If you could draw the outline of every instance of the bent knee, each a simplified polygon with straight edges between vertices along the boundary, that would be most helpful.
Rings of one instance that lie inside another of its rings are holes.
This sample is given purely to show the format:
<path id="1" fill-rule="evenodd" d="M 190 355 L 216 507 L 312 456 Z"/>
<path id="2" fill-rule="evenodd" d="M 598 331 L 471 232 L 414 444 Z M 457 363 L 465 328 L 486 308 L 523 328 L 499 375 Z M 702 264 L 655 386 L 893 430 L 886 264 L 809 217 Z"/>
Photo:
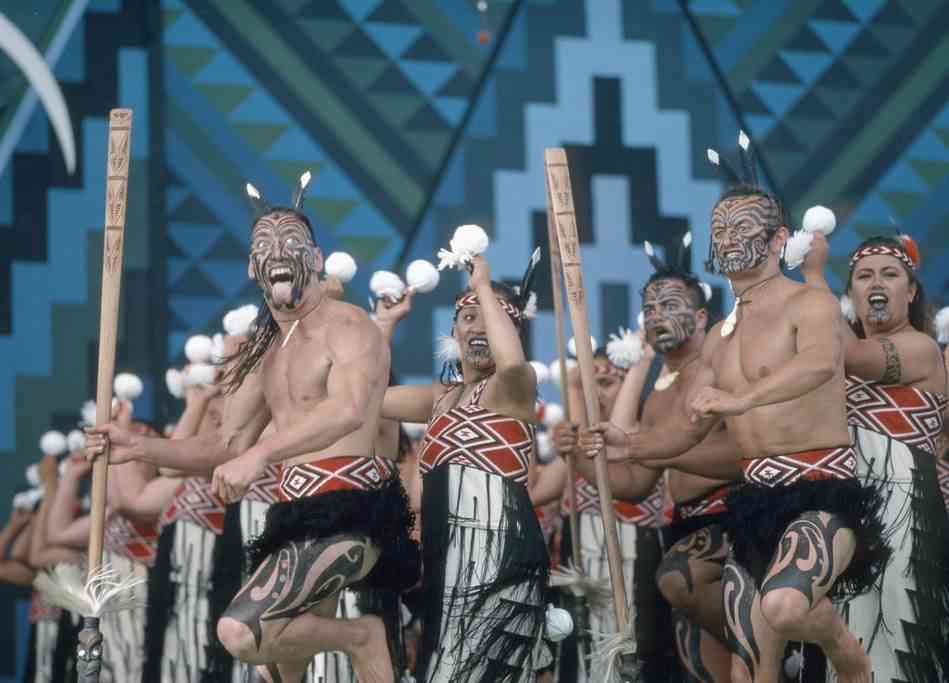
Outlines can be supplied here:
<path id="1" fill-rule="evenodd" d="M 761 598 L 761 612 L 763 617 L 774 630 L 780 634 L 799 626 L 809 611 L 811 606 L 806 597 L 796 589 L 782 588 L 766 592 Z"/>
<path id="2" fill-rule="evenodd" d="M 747 664 L 738 655 L 733 655 L 731 658 L 731 672 L 730 679 L 732 683 L 753 683 L 753 677 Z"/>
<path id="3" fill-rule="evenodd" d="M 223 616 L 218 620 L 216 628 L 217 636 L 221 643 L 230 654 L 241 661 L 249 663 L 258 663 L 262 661 L 260 649 L 252 630 L 245 624 L 234 618 Z"/>
<path id="4" fill-rule="evenodd" d="M 657 571 L 656 580 L 658 588 L 662 596 L 675 609 L 686 609 L 691 606 L 695 599 L 694 584 L 690 585 L 685 576 L 677 569 L 669 567 L 662 563 Z"/>

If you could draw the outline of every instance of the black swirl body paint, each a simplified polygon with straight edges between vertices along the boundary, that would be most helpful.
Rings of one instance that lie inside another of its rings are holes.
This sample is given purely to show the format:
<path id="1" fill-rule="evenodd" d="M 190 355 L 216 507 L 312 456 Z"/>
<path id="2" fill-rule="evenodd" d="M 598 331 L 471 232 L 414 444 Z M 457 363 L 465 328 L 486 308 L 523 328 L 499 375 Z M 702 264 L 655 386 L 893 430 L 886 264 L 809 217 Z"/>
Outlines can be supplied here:
<path id="1" fill-rule="evenodd" d="M 748 271 L 760 265 L 768 258 L 770 238 L 781 225 L 781 214 L 777 205 L 768 198 L 758 195 L 749 195 L 728 198 L 721 201 L 713 208 L 711 223 L 712 243 L 717 261 L 722 272 L 727 275 Z"/>
<path id="2" fill-rule="evenodd" d="M 753 678 L 762 654 L 754 630 L 752 618 L 756 588 L 752 576 L 738 564 L 733 557 L 729 556 L 725 563 L 722 580 L 725 615 L 725 624 L 728 648 L 734 654 L 740 657 Z"/>
<path id="3" fill-rule="evenodd" d="M 701 645 L 701 628 L 696 624 L 690 621 L 682 611 L 673 612 L 675 639 L 680 661 L 685 669 L 686 679 L 690 683 L 715 683 L 715 679 L 705 666 L 702 660 Z"/>
<path id="4" fill-rule="evenodd" d="M 721 527 L 717 525 L 713 525 L 701 529 L 691 534 L 678 542 L 667 552 L 660 565 L 657 578 L 661 580 L 664 576 L 674 573 L 682 574 L 690 593 L 694 591 L 694 581 L 691 568 L 691 562 L 698 561 L 721 563 L 724 559 L 723 551 L 726 547 L 726 539 Z"/>
<path id="5" fill-rule="evenodd" d="M 816 603 L 814 588 L 829 589 L 834 579 L 835 569 L 833 555 L 833 539 L 839 530 L 845 528 L 838 518 L 823 512 L 810 511 L 805 513 L 789 525 L 782 538 L 766 578 L 762 584 L 761 594 L 764 595 L 773 590 L 789 588 L 802 592 L 812 606 Z"/>

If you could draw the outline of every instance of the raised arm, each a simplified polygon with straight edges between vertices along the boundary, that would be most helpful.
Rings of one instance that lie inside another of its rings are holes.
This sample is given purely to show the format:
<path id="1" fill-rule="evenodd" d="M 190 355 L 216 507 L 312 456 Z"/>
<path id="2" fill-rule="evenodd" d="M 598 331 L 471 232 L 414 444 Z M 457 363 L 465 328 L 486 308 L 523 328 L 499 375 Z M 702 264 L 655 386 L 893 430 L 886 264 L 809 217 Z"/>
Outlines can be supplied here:
<path id="1" fill-rule="evenodd" d="M 62 476 L 55 491 L 50 493 L 51 501 L 46 524 L 46 539 L 49 544 L 56 546 L 64 546 L 79 550 L 87 545 L 89 529 L 89 520 L 87 515 L 77 516 L 76 512 L 80 505 L 79 493 L 80 481 L 91 471 L 91 464 L 80 457 L 77 452 L 70 456 Z"/>
<path id="2" fill-rule="evenodd" d="M 54 457 L 46 455 L 40 465 L 40 476 L 45 489 L 45 493 L 32 525 L 29 559 L 30 565 L 35 568 L 39 568 L 65 561 L 70 561 L 78 558 L 78 552 L 61 546 L 55 546 L 50 544 L 47 537 L 47 529 L 49 512 L 58 484 L 58 465 Z"/>
<path id="3" fill-rule="evenodd" d="M 17 585 L 31 585 L 35 573 L 28 564 L 14 555 L 11 548 L 19 539 L 30 536 L 30 528 L 33 515 L 28 509 L 21 509 L 13 508 L 7 524 L 0 533 L 0 582 L 9 583 Z"/>
<path id="4" fill-rule="evenodd" d="M 200 426 L 211 401 L 219 392 L 219 388 L 215 386 L 194 385 L 185 388 L 185 408 L 175 426 L 171 439 L 182 439 L 191 437 L 197 434 Z"/>

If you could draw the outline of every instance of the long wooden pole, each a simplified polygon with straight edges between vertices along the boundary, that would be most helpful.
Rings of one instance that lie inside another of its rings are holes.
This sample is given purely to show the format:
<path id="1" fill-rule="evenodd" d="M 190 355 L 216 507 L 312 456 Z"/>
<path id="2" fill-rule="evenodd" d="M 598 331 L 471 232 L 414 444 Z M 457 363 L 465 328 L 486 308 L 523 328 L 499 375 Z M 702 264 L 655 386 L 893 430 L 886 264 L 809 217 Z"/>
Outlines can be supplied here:
<path id="1" fill-rule="evenodd" d="M 545 172 L 554 215 L 579 365 L 588 422 L 594 424 L 600 421 L 599 405 L 595 391 L 593 351 L 590 340 L 585 293 L 582 274 L 582 262 L 566 152 L 561 148 L 545 149 Z M 596 480 L 604 529 L 617 626 L 619 633 L 625 633 L 628 621 L 628 609 L 619 543 L 606 459 L 602 453 L 595 457 Z"/>
<path id="2" fill-rule="evenodd" d="M 547 221 L 553 302 L 556 328 L 556 343 L 559 361 L 560 394 L 566 423 L 571 424 L 571 412 L 569 400 L 567 358 L 563 316 L 563 270 L 559 243 L 550 195 L 549 183 L 547 186 Z M 575 570 L 583 574 L 583 566 L 581 562 L 576 492 L 575 453 L 566 454 L 567 479 L 566 490 L 569 507 L 569 519 L 571 531 L 571 556 Z"/>
<path id="3" fill-rule="evenodd" d="M 132 109 L 112 109 L 109 116 L 108 150 L 107 154 L 105 210 L 99 343 L 96 395 L 96 426 L 103 426 L 111 420 L 111 410 L 122 271 L 127 199 L 127 190 L 131 149 Z M 90 509 L 91 525 L 88 546 L 88 577 L 92 577 L 101 566 L 104 531 L 109 454 L 107 449 L 93 464 Z M 98 683 L 101 664 L 102 642 L 98 617 L 87 617 L 83 621 L 83 628 L 79 634 L 77 671 L 79 683 Z"/>

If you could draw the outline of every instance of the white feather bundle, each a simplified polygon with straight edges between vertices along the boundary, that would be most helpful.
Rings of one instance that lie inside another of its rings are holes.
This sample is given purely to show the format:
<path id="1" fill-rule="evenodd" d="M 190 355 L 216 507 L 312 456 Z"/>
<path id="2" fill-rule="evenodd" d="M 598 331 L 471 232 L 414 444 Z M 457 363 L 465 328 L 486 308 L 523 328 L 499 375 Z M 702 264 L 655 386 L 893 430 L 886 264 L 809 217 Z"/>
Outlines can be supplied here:
<path id="1" fill-rule="evenodd" d="M 836 226 L 836 218 L 834 212 L 829 208 L 819 205 L 815 205 L 807 210 L 804 215 L 802 221 L 802 227 L 805 232 L 812 233 L 820 232 L 826 236 L 831 234 L 834 230 Z"/>
<path id="2" fill-rule="evenodd" d="M 949 307 L 941 308 L 936 315 L 934 321 L 938 337 L 938 341 L 941 343 L 949 343 Z"/>
<path id="3" fill-rule="evenodd" d="M 185 368 L 183 379 L 184 386 L 207 385 L 213 384 L 215 379 L 216 369 L 213 365 L 206 363 L 193 363 Z"/>
<path id="4" fill-rule="evenodd" d="M 548 604 L 545 617 L 545 631 L 546 639 L 552 642 L 558 642 L 568 637 L 574 631 L 574 623 L 569 611 Z"/>
<path id="5" fill-rule="evenodd" d="M 845 294 L 840 297 L 840 307 L 842 315 L 848 322 L 852 323 L 856 322 L 857 317 L 853 303 L 848 295 Z"/>
<path id="6" fill-rule="evenodd" d="M 707 282 L 703 281 L 699 281 L 699 285 L 702 290 L 706 300 L 706 302 L 710 302 L 712 298 L 713 294 L 713 290 L 711 286 Z"/>
<path id="7" fill-rule="evenodd" d="M 217 333 L 212 336 L 211 363 L 215 365 L 219 365 L 223 361 L 225 354 L 224 339 L 224 335 L 220 333 Z"/>
<path id="8" fill-rule="evenodd" d="M 99 617 L 103 614 L 145 607 L 145 596 L 139 587 L 145 584 L 146 578 L 133 575 L 121 578 L 109 565 L 101 565 L 86 581 L 80 566 L 70 563 L 62 563 L 55 566 L 52 571 L 40 571 L 34 581 L 34 587 L 43 594 L 49 603 L 86 617 Z"/>
<path id="9" fill-rule="evenodd" d="M 607 356 L 611 364 L 618 368 L 627 369 L 639 363 L 644 355 L 643 343 L 640 335 L 626 328 L 620 328 L 618 334 L 610 334 L 606 349 Z"/>
<path id="10" fill-rule="evenodd" d="M 534 370 L 537 384 L 541 384 L 550 380 L 550 372 L 548 367 L 544 363 L 537 361 L 530 361 L 530 364 Z"/>
<path id="11" fill-rule="evenodd" d="M 593 652 L 591 656 L 591 669 L 594 673 L 592 679 L 606 683 L 621 683 L 626 680 L 638 680 L 639 664 L 634 664 L 634 671 L 622 670 L 622 657 L 630 655 L 635 656 L 637 649 L 637 641 L 635 631 L 636 620 L 630 617 L 626 632 L 615 633 L 593 632 L 594 641 Z"/>
<path id="12" fill-rule="evenodd" d="M 132 373 L 120 373 L 115 376 L 113 384 L 114 393 L 120 400 L 127 401 L 133 401 L 141 395 L 144 387 L 141 379 L 136 375 Z"/>
<path id="13" fill-rule="evenodd" d="M 644 242 L 644 250 L 647 256 L 655 256 L 655 251 L 650 241 L 646 240 Z"/>
<path id="14" fill-rule="evenodd" d="M 25 477 L 28 484 L 32 487 L 36 487 L 40 486 L 40 481 L 39 476 L 38 465 L 34 463 L 28 466 L 25 471 Z"/>
<path id="15" fill-rule="evenodd" d="M 789 238 L 784 247 L 784 257 L 787 267 L 792 270 L 798 267 L 802 264 L 812 245 L 814 237 L 813 233 L 802 230 L 798 230 Z"/>
<path id="16" fill-rule="evenodd" d="M 372 274 L 369 285 L 371 291 L 377 299 L 387 299 L 397 301 L 402 299 L 406 288 L 405 284 L 397 274 L 390 271 L 380 270 Z"/>
<path id="17" fill-rule="evenodd" d="M 212 343 L 211 338 L 206 335 L 194 335 L 187 340 L 184 349 L 184 354 L 191 364 L 200 363 L 207 363 L 211 361 Z"/>
<path id="18" fill-rule="evenodd" d="M 86 400 L 81 409 L 81 421 L 84 426 L 94 426 L 96 419 L 96 406 L 94 400 Z"/>
<path id="19" fill-rule="evenodd" d="M 245 186 L 245 190 L 248 196 L 252 198 L 257 200 L 261 199 L 261 195 L 255 186 L 248 182 Z"/>
<path id="20" fill-rule="evenodd" d="M 438 271 L 447 268 L 460 268 L 468 264 L 474 256 L 484 253 L 489 246 L 489 239 L 485 231 L 479 226 L 472 224 L 458 226 L 455 231 L 449 245 L 449 250 L 440 249 L 437 254 L 439 260 Z"/>
<path id="21" fill-rule="evenodd" d="M 247 336 L 250 332 L 256 320 L 258 313 L 258 307 L 253 304 L 247 304 L 229 311 L 223 318 L 223 327 L 227 335 L 232 336 Z"/>
<path id="22" fill-rule="evenodd" d="M 437 268 L 430 262 L 424 259 L 418 259 L 411 262 L 406 270 L 406 282 L 411 289 L 415 292 L 422 293 L 428 293 L 434 290 L 438 285 L 440 281 L 440 274 Z"/>
<path id="23" fill-rule="evenodd" d="M 572 357 L 576 358 L 577 356 L 576 342 L 574 337 L 571 337 L 568 343 L 567 348 L 568 352 Z M 594 336 L 590 336 L 590 341 L 592 350 L 594 351 L 598 348 L 597 341 Z"/>
<path id="24" fill-rule="evenodd" d="M 523 318 L 527 320 L 534 320 L 537 315 L 537 294 L 533 291 L 528 294 L 528 299 L 522 312 Z"/>
<path id="25" fill-rule="evenodd" d="M 404 422 L 400 424 L 411 441 L 418 441 L 423 437 L 427 427 L 426 423 L 408 422 Z"/>
<path id="26" fill-rule="evenodd" d="M 74 452 L 83 449 L 86 443 L 86 438 L 84 432 L 78 429 L 70 431 L 67 437 L 67 444 L 69 452 Z"/>
<path id="27" fill-rule="evenodd" d="M 324 264 L 324 269 L 327 274 L 335 277 L 345 284 L 351 281 L 355 275 L 358 269 L 356 262 L 351 255 L 345 252 L 333 252 L 327 258 Z"/>
<path id="28" fill-rule="evenodd" d="M 545 426 L 551 428 L 563 421 L 565 414 L 563 407 L 557 403 L 546 403 L 544 406 L 542 420 Z"/>
<path id="29" fill-rule="evenodd" d="M 175 368 L 169 368 L 166 372 L 165 378 L 166 382 L 166 386 L 169 392 L 174 398 L 181 399 L 184 397 L 185 392 L 183 372 Z"/>
<path id="30" fill-rule="evenodd" d="M 561 384 L 560 363 L 559 359 L 552 362 L 549 367 L 551 380 L 558 388 Z M 577 361 L 571 358 L 567 358 L 565 365 L 567 371 L 569 374 L 569 371 L 577 366 Z"/>
<path id="31" fill-rule="evenodd" d="M 437 340 L 435 357 L 441 362 L 454 362 L 460 360 L 461 356 L 461 349 L 459 344 L 452 335 L 440 335 Z"/>
<path id="32" fill-rule="evenodd" d="M 612 605 L 612 591 L 610 581 L 608 577 L 597 579 L 589 577 L 575 569 L 572 564 L 559 566 L 551 571 L 549 585 L 558 588 L 576 597 L 586 597 L 591 608 L 602 609 L 607 608 Z"/>
<path id="33" fill-rule="evenodd" d="M 44 455 L 58 456 L 66 452 L 68 448 L 68 443 L 65 435 L 61 432 L 54 430 L 50 430 L 42 435 L 39 442 L 39 446 Z"/>
<path id="34" fill-rule="evenodd" d="M 554 459 L 555 454 L 553 448 L 552 438 L 549 432 L 544 431 L 536 433 L 536 444 L 538 461 L 542 463 L 547 463 Z"/>

